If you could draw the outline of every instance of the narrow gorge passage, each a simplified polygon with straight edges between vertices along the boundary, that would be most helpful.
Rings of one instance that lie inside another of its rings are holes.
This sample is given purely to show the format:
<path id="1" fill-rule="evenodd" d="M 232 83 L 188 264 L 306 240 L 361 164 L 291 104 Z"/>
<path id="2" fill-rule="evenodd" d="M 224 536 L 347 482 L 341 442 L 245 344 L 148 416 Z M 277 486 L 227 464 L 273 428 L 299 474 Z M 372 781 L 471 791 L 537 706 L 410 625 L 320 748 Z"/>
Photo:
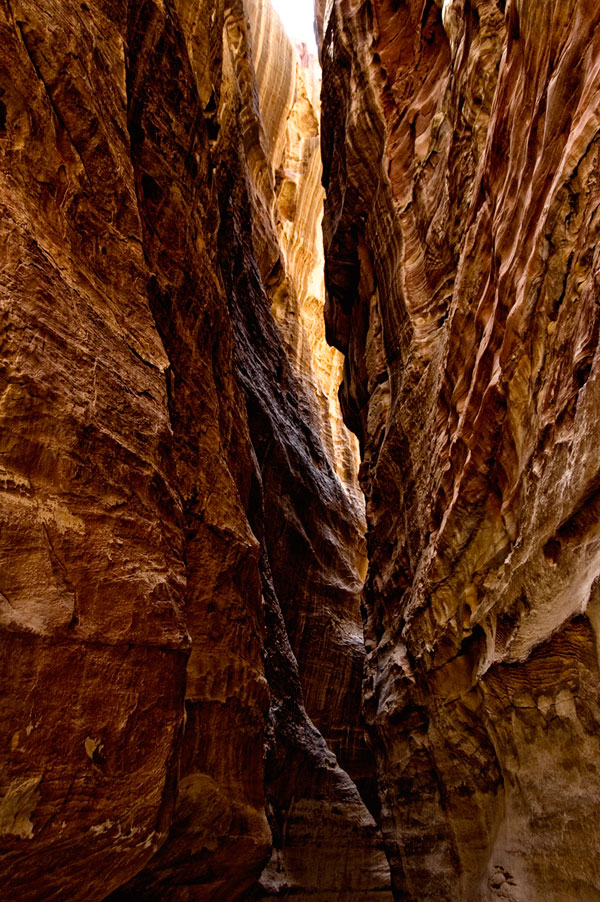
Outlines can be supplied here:
<path id="1" fill-rule="evenodd" d="M 289 38 L 268 0 L 0 0 L 0 898 L 18 902 L 277 902 L 596 902 L 600 897 L 598 804 L 600 800 L 599 530 L 600 120 L 600 8 L 594 0 L 315 0 L 318 57 Z"/>

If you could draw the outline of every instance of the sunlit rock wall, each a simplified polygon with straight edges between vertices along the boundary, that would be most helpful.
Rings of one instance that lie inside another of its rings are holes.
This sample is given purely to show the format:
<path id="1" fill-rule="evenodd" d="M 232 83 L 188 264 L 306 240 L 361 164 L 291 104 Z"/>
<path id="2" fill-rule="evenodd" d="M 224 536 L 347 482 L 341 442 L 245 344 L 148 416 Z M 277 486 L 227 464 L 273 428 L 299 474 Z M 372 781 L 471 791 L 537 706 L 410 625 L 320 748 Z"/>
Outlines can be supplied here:
<path id="1" fill-rule="evenodd" d="M 321 79 L 319 61 L 308 52 L 305 45 L 292 46 L 268 0 L 248 0 L 260 110 L 265 129 L 265 150 L 275 177 L 274 213 L 280 251 L 267 280 L 273 311 L 289 357 L 297 367 L 300 377 L 315 401 L 313 415 L 325 447 L 348 494 L 357 510 L 357 518 L 362 520 L 364 503 L 357 481 L 359 457 L 357 440 L 343 423 L 338 397 L 338 390 L 342 379 L 343 355 L 326 342 L 323 315 L 324 295 L 324 265 L 322 235 L 323 192 L 320 144 L 320 101 Z"/>
<path id="2" fill-rule="evenodd" d="M 389 877 L 377 830 L 353 783 L 305 712 L 303 680 L 316 717 L 326 709 L 315 688 L 322 655 L 326 686 L 342 683 L 358 709 L 362 647 L 345 656 L 338 636 L 357 626 L 361 528 L 354 499 L 336 474 L 334 454 L 313 424 L 321 422 L 320 405 L 294 359 L 287 358 L 272 312 L 267 277 L 279 256 L 274 172 L 265 141 L 272 120 L 261 118 L 245 9 L 241 2 L 13 0 L 0 4 L 0 177 L 2 185 L 0 412 L 2 463 L 0 603 L 2 655 L 0 751 L 0 896 L 15 900 L 160 900 L 164 902 L 234 902 L 280 891 L 285 884 L 299 898 L 386 899 Z M 354 711 L 349 741 L 337 743 L 349 761 L 359 740 Z M 342 704 L 334 698 L 331 732 L 341 731 Z"/>
<path id="3" fill-rule="evenodd" d="M 261 143 L 266 156 L 249 167 L 255 205 L 270 215 L 254 216 L 257 245 L 263 249 L 258 261 L 284 347 L 294 373 L 305 389 L 297 400 L 334 467 L 347 495 L 342 501 L 351 532 L 333 525 L 326 557 L 316 561 L 306 582 L 305 600 L 299 603 L 295 556 L 277 541 L 282 504 L 279 487 L 274 483 L 273 510 L 267 515 L 281 579 L 279 592 L 302 677 L 307 711 L 357 783 L 370 807 L 378 807 L 372 760 L 366 749 L 360 707 L 360 689 L 365 656 L 359 602 L 365 570 L 364 527 L 364 501 L 358 487 L 358 442 L 343 424 L 338 396 L 344 356 L 326 343 L 323 313 L 324 298 L 321 165 L 319 131 L 320 68 L 316 59 L 307 54 L 304 47 L 293 48 L 269 2 L 247 2 L 261 121 L 267 123 Z M 312 541 L 311 512 L 303 513 L 304 504 L 293 501 L 304 536 L 294 541 Z M 265 199 L 265 172 L 271 177 Z M 331 568 L 328 559 L 341 561 Z"/>
<path id="4" fill-rule="evenodd" d="M 596 809 L 600 798 L 598 624 L 599 361 L 598 153 L 600 113 L 600 10 L 596 3 L 571 0 L 444 0 L 336 0 L 318 5 L 323 71 L 323 149 L 326 191 L 325 234 L 328 338 L 347 356 L 343 394 L 345 417 L 361 438 L 361 479 L 367 498 L 369 570 L 365 593 L 368 656 L 365 701 L 371 741 L 378 759 L 383 826 L 397 897 L 404 900 L 594 900 L 600 895 Z"/>

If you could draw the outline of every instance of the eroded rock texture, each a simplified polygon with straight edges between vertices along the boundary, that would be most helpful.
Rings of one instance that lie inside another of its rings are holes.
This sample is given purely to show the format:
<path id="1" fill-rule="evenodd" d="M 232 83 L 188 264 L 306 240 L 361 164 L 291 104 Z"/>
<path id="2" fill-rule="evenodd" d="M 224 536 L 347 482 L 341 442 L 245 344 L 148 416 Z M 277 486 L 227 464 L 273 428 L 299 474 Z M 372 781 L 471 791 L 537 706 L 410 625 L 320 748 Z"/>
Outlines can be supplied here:
<path id="1" fill-rule="evenodd" d="M 353 527 L 353 533 L 342 532 L 334 525 L 324 548 L 320 539 L 312 540 L 304 503 L 299 497 L 289 502 L 306 522 L 302 527 L 322 561 L 309 576 L 306 600 L 300 603 L 293 573 L 296 562 L 293 546 L 273 551 L 288 574 L 282 597 L 292 644 L 301 670 L 308 712 L 358 786 L 372 810 L 378 807 L 371 756 L 367 756 L 360 713 L 360 692 L 364 655 L 359 599 L 365 572 L 364 547 L 364 502 L 357 485 L 358 443 L 343 425 L 337 394 L 342 377 L 343 355 L 326 343 L 323 315 L 324 285 L 322 231 L 323 190 L 319 137 L 319 106 L 320 78 L 317 61 L 305 55 L 291 58 L 286 81 L 282 86 L 282 59 L 291 46 L 268 2 L 248 3 L 260 109 L 271 110 L 261 118 L 271 126 L 265 133 L 266 169 L 275 173 L 275 227 L 270 229 L 270 253 L 263 256 L 264 280 L 285 350 L 310 400 L 308 407 L 302 394 L 297 401 L 304 406 L 304 417 L 321 440 L 347 495 L 329 506 L 350 511 L 344 516 Z M 266 519 L 272 528 L 274 549 L 280 517 L 273 510 Z M 260 167 L 255 166 L 252 179 L 258 199 L 261 195 Z M 270 185 L 263 208 L 273 208 L 273 189 Z M 340 561 L 332 568 L 326 560 Z"/>
<path id="2" fill-rule="evenodd" d="M 343 400 L 346 419 L 360 436 L 367 503 L 369 567 L 365 598 L 368 657 L 364 707 L 379 769 L 383 827 L 398 900 L 596 900 L 600 895 L 597 811 L 600 794 L 598 633 L 599 363 L 599 224 L 600 7 L 590 0 L 332 0 L 317 4 L 322 38 L 327 310 L 328 337 L 346 356 Z"/>
<path id="3" fill-rule="evenodd" d="M 4 0 L 0 4 L 1 351 L 2 553 L 0 596 L 2 659 L 0 771 L 0 887 L 10 900 L 165 900 L 196 902 L 280 897 L 377 900 L 389 898 L 389 875 L 373 819 L 327 742 L 359 783 L 373 786 L 358 724 L 362 651 L 357 614 L 363 555 L 362 514 L 350 476 L 352 444 L 324 414 L 329 384 L 320 396 L 304 372 L 335 372 L 321 339 L 279 330 L 270 307 L 289 311 L 313 293 L 311 267 L 292 246 L 315 254 L 316 217 L 307 238 L 294 231 L 292 214 L 279 212 L 295 180 L 300 203 L 316 203 L 314 94 L 277 22 L 259 27 L 256 6 L 236 0 L 87 0 Z M 254 41 L 276 41 L 281 96 L 272 112 L 260 105 L 247 14 L 255 24 Z"/>

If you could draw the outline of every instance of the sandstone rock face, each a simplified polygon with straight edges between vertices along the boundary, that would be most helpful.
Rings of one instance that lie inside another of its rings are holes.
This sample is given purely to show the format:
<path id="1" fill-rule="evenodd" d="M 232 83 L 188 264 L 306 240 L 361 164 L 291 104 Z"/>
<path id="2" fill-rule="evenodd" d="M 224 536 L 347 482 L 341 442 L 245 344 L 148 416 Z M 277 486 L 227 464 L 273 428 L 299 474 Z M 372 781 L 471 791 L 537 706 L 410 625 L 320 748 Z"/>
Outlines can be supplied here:
<path id="1" fill-rule="evenodd" d="M 326 351 L 317 327 L 318 212 L 303 233 L 284 201 L 287 182 L 297 182 L 297 203 L 319 207 L 315 93 L 269 9 L 270 30 L 258 26 L 256 6 L 236 0 L 87 0 L 6 0 L 0 5 L 1 355 L 2 566 L 0 570 L 0 640 L 3 646 L 0 794 L 0 896 L 15 900 L 166 900 L 196 902 L 281 897 L 345 899 L 389 899 L 389 873 L 373 819 L 327 742 L 356 779 L 373 786 L 358 721 L 362 648 L 358 612 L 363 547 L 361 510 L 351 476 L 353 445 L 338 421 L 326 417 L 339 357 Z M 273 89 L 273 110 L 260 103 L 247 17 L 257 41 L 277 41 L 279 68 L 256 71 Z M 309 297 L 317 300 L 290 330 L 282 324 Z"/>
<path id="2" fill-rule="evenodd" d="M 600 797 L 598 617 L 598 559 L 599 273 L 600 10 L 596 3 L 573 0 L 337 0 L 317 5 L 322 42 L 327 336 L 345 355 L 344 412 L 361 441 L 361 479 L 367 498 L 369 572 L 364 596 L 368 654 L 364 704 L 380 779 L 382 823 L 397 899 L 425 902 L 456 900 L 594 900 L 600 896 L 596 810 Z"/>
<path id="3" fill-rule="evenodd" d="M 338 390 L 342 379 L 343 355 L 326 342 L 323 313 L 325 291 L 322 222 L 324 196 L 320 147 L 320 102 L 321 80 L 319 62 L 308 53 L 304 45 L 299 45 L 285 70 L 281 62 L 289 42 L 268 2 L 251 1 L 248 5 L 251 12 L 250 23 L 262 121 L 271 125 L 271 133 L 266 135 L 269 160 L 275 174 L 276 222 L 282 264 L 269 274 L 268 285 L 272 307 L 285 348 L 309 394 L 317 399 L 315 427 L 357 512 L 355 518 L 362 525 L 364 500 L 357 483 L 359 461 L 358 440 L 344 425 L 338 398 Z M 281 78 L 282 71 L 288 76 L 284 92 L 273 83 L 273 77 Z M 283 103 L 274 111 L 274 98 L 283 94 Z"/>
<path id="4" fill-rule="evenodd" d="M 222 116 L 218 173 L 220 193 L 229 200 L 221 206 L 222 264 L 235 332 L 235 353 L 239 377 L 245 391 L 250 431 L 262 493 L 261 502 L 250 509 L 249 520 L 264 549 L 262 573 L 267 622 L 266 669 L 271 694 L 270 741 L 267 758 L 267 799 L 274 846 L 272 859 L 255 894 L 261 899 L 290 895 L 327 900 L 390 898 L 388 869 L 374 823 L 354 785 L 326 747 L 323 736 L 367 796 L 372 792 L 372 777 L 359 721 L 360 679 L 365 651 L 360 636 L 359 592 L 362 583 L 359 568 L 363 552 L 362 510 L 356 503 L 356 490 L 335 476 L 335 447 L 327 438 L 339 423 L 326 430 L 318 398 L 311 395 L 315 383 L 305 381 L 305 365 L 318 375 L 312 328 L 300 350 L 288 347 L 272 313 L 275 298 L 288 310 L 299 303 L 294 277 L 278 238 L 281 230 L 275 167 L 261 134 L 260 95 L 250 74 L 251 45 L 281 46 L 284 37 L 277 17 L 260 18 L 261 7 L 248 5 L 250 32 L 245 35 L 242 4 L 232 8 L 227 21 L 234 81 L 226 81 L 230 99 L 221 106 L 224 114 L 240 103 L 240 117 Z M 292 106 L 286 118 L 291 117 L 301 88 L 297 83 L 297 57 L 287 75 L 293 81 Z M 245 210 L 251 221 L 242 232 L 233 227 Z M 253 248 L 240 238 L 252 228 Z M 271 54 L 272 65 L 280 66 L 280 54 Z M 260 80 L 260 59 L 255 64 Z M 261 76 L 269 83 L 268 69 Z"/>
<path id="5" fill-rule="evenodd" d="M 357 487 L 358 443 L 344 425 L 337 395 L 342 376 L 343 356 L 326 343 L 323 315 L 324 298 L 321 165 L 319 139 L 320 73 L 317 61 L 304 54 L 292 58 L 286 75 L 291 86 L 282 82 L 281 68 L 289 42 L 269 3 L 248 3 L 261 121 L 272 125 L 265 137 L 266 165 L 250 170 L 256 198 L 264 197 L 263 208 L 270 211 L 270 218 L 255 215 L 254 222 L 268 221 L 262 232 L 270 234 L 270 252 L 259 259 L 263 278 L 287 356 L 305 392 L 297 396 L 306 420 L 319 437 L 346 493 L 328 507 L 345 511 L 344 520 L 354 528 L 349 532 L 333 522 L 325 559 L 312 565 L 303 602 L 299 597 L 294 572 L 297 551 L 276 538 L 287 515 L 281 508 L 281 486 L 273 485 L 274 508 L 266 513 L 273 544 L 271 559 L 276 555 L 282 575 L 279 591 L 293 648 L 299 663 L 308 712 L 359 787 L 371 809 L 377 810 L 378 804 L 371 757 L 367 754 L 360 712 L 360 693 L 364 656 L 359 599 L 365 572 L 364 527 L 364 500 Z M 302 535 L 291 542 L 305 543 L 307 538 L 315 548 L 322 544 L 305 501 L 298 496 L 287 503 L 298 512 Z M 262 191 L 264 168 L 275 177 L 265 198 Z M 312 474 L 308 461 L 299 461 L 297 471 Z M 286 456 L 297 457 L 298 439 Z M 275 96 L 284 99 L 275 107 Z M 326 560 L 339 561 L 333 567 Z"/>
<path id="6" fill-rule="evenodd" d="M 10 899 L 103 898 L 139 870 L 170 832 L 177 798 L 177 824 L 190 821 L 198 841 L 218 855 L 223 845 L 242 862 L 230 880 L 252 882 L 269 853 L 270 837 L 264 810 L 262 753 L 268 698 L 262 656 L 259 544 L 248 525 L 238 470 L 249 457 L 244 407 L 233 370 L 232 337 L 226 300 L 216 268 L 217 201 L 209 176 L 209 129 L 199 111 L 201 93 L 175 7 L 151 3 L 23 3 L 4 4 L 2 18 L 3 109 L 3 392 L 3 644 L 2 886 Z M 233 740 L 208 748 L 208 735 L 231 736 Z"/>

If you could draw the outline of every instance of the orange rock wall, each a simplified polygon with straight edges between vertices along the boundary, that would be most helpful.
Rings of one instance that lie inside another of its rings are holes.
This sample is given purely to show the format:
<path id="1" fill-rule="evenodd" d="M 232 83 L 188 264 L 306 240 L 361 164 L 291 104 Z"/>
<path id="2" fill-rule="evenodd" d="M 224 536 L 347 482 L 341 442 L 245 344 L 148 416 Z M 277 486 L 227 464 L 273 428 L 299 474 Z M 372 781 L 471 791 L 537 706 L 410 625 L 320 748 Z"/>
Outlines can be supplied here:
<path id="1" fill-rule="evenodd" d="M 361 440 L 361 480 L 367 499 L 369 570 L 364 598 L 368 655 L 365 702 L 371 742 L 378 759 L 383 828 L 398 900 L 595 900 L 600 892 L 595 811 L 600 797 L 598 635 L 598 416 L 600 411 L 598 218 L 600 11 L 596 3 L 571 0 L 338 0 L 317 4 L 323 68 L 323 153 L 326 191 L 325 236 L 328 338 L 345 354 L 344 415 Z"/>
<path id="2" fill-rule="evenodd" d="M 0 167 L 2 215 L 0 253 L 0 401 L 2 468 L 0 601 L 2 660 L 0 751 L 0 895 L 13 900 L 156 900 L 176 902 L 236 902 L 292 888 L 298 898 L 389 899 L 389 875 L 377 829 L 350 776 L 343 770 L 304 708 L 304 685 L 316 720 L 325 708 L 316 691 L 320 649 L 331 670 L 323 685 L 334 688 L 339 672 L 358 710 L 363 646 L 346 660 L 333 622 L 358 624 L 360 512 L 336 473 L 335 456 L 314 425 L 321 416 L 293 358 L 287 356 L 272 313 L 267 277 L 280 255 L 274 172 L 267 145 L 271 113 L 261 112 L 249 38 L 248 11 L 239 0 L 5 1 L 0 6 Z M 323 729 L 342 734 L 340 699 Z M 294 51 L 288 46 L 289 85 L 297 73 Z M 351 761 L 353 744 L 339 739 L 337 751 Z"/>

